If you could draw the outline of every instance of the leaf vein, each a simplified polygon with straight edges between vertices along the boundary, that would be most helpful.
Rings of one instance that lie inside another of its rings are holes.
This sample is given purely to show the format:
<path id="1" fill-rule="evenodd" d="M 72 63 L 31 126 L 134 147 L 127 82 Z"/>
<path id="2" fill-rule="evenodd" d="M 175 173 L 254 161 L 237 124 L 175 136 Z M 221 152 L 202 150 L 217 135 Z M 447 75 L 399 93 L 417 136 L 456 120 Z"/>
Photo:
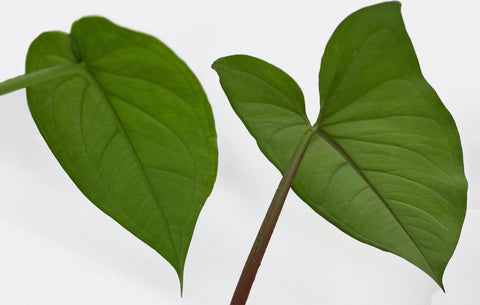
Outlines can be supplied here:
<path id="1" fill-rule="evenodd" d="M 393 147 L 409 151 L 415 153 L 415 154 L 420 156 L 427 161 L 441 172 L 444 174 L 448 175 L 445 171 L 436 164 L 429 158 L 423 154 L 414 149 L 397 144 L 378 142 L 370 140 L 361 139 L 348 137 L 339 136 L 335 136 L 336 139 L 351 141 L 362 142 L 371 144 L 384 146 Z"/>
<path id="2" fill-rule="evenodd" d="M 395 221 L 413 244 L 415 247 L 417 249 L 432 273 L 435 274 L 431 265 L 424 253 L 415 240 L 411 235 L 404 225 L 397 216 L 379 192 L 358 166 L 354 161 L 332 137 L 319 128 L 318 131 L 318 135 L 334 148 L 350 165 L 361 178 L 369 187 L 391 215 Z"/>

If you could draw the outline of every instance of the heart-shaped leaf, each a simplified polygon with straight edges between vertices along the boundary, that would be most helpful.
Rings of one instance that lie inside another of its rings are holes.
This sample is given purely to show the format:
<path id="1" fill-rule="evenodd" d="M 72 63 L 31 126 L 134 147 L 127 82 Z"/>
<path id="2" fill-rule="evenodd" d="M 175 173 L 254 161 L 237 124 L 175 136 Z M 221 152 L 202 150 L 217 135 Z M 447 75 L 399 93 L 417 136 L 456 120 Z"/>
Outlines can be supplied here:
<path id="1" fill-rule="evenodd" d="M 26 64 L 27 76 L 48 73 L 58 67 L 67 67 L 66 71 L 50 77 L 49 81 L 27 87 L 28 104 L 36 124 L 56 158 L 80 190 L 99 208 L 159 253 L 175 268 L 181 282 L 187 252 L 197 218 L 204 203 L 212 190 L 216 175 L 217 163 L 216 134 L 212 112 L 204 91 L 194 75 L 181 59 L 162 43 L 153 37 L 117 26 L 104 18 L 86 17 L 74 23 L 70 34 L 51 32 L 40 35 L 30 46 Z M 68 69 L 73 63 L 77 66 L 72 72 Z"/>
<path id="2" fill-rule="evenodd" d="M 321 111 L 317 121 L 312 128 L 305 114 L 303 95 L 296 83 L 281 70 L 261 60 L 243 55 L 220 58 L 212 67 L 218 72 L 222 86 L 233 108 L 256 140 L 262 152 L 283 173 L 303 135 L 309 132 L 314 133 L 291 187 L 310 207 L 340 229 L 358 240 L 403 257 L 427 273 L 443 288 L 442 280 L 443 272 L 457 244 L 465 213 L 467 184 L 464 176 L 461 145 L 454 121 L 434 91 L 422 76 L 413 47 L 405 29 L 397 2 L 389 2 L 361 9 L 344 20 L 336 30 L 327 45 L 322 61 L 319 80 Z"/>

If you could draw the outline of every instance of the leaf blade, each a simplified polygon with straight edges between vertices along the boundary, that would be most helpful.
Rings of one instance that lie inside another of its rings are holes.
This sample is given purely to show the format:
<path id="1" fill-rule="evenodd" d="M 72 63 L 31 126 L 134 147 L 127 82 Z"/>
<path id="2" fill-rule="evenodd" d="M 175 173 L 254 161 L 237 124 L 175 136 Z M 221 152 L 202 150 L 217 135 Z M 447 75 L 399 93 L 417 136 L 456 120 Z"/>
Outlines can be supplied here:
<path id="1" fill-rule="evenodd" d="M 300 139 L 311 126 L 306 115 L 303 93 L 293 79 L 281 70 L 260 59 L 245 55 L 235 55 L 218 59 L 211 67 L 219 74 L 222 87 L 226 93 L 234 110 L 252 135 L 256 139 L 260 149 L 271 162 L 283 173 Z"/>
<path id="2" fill-rule="evenodd" d="M 460 141 L 454 121 L 434 91 L 423 78 L 417 59 L 401 17 L 399 2 L 389 2 L 365 8 L 354 13 L 339 25 L 326 47 L 319 78 L 321 110 L 316 125 L 319 131 L 310 143 L 292 186 L 293 190 L 314 210 L 344 232 L 361 241 L 404 258 L 423 270 L 443 288 L 442 278 L 444 270 L 456 246 L 465 214 L 467 184 L 465 179 Z M 234 78 L 234 74 L 216 69 L 219 74 L 222 86 L 233 107 L 256 140 L 261 150 L 283 173 L 289 157 L 300 138 L 298 134 L 286 137 L 273 150 L 265 149 L 273 140 L 263 136 L 260 130 L 251 130 L 256 118 L 248 112 L 239 110 L 238 104 L 245 98 L 242 94 L 250 89 L 245 82 Z M 230 77 L 229 82 L 237 82 L 240 89 L 234 90 L 221 81 Z M 258 64 L 256 70 L 265 69 L 266 64 Z M 274 117 L 277 127 L 283 119 Z M 270 94 L 267 89 L 260 96 Z M 269 112 L 266 108 L 257 112 Z M 281 160 L 276 155 L 284 155 Z"/>
<path id="3" fill-rule="evenodd" d="M 94 204 L 167 259 L 175 269 L 182 284 L 184 264 L 196 220 L 205 201 L 212 190 L 216 175 L 217 159 L 216 135 L 212 113 L 205 94 L 198 81 L 188 67 L 170 50 L 155 38 L 117 26 L 105 19 L 97 17 L 87 17 L 74 23 L 71 35 L 55 32 L 43 34 L 32 43 L 27 58 L 27 73 L 65 62 L 82 62 L 85 68 L 80 73 L 58 78 L 51 82 L 27 88 L 27 95 L 32 116 L 53 153 L 77 186 Z"/>
<path id="4" fill-rule="evenodd" d="M 337 29 L 327 45 L 320 72 L 319 86 L 323 101 L 322 109 L 318 122 L 322 130 L 347 153 L 354 156 L 358 168 L 369 183 L 377 184 L 378 188 L 372 188 L 388 210 L 395 214 L 399 225 L 418 250 L 419 258 L 407 258 L 427 273 L 443 288 L 441 278 L 458 239 L 465 212 L 466 181 L 464 176 L 461 146 L 454 121 L 436 94 L 423 77 L 412 45 L 404 26 L 400 11 L 400 3 L 390 2 L 365 8 L 349 16 Z M 441 207 L 446 203 L 455 204 L 453 208 Z M 377 161 L 385 155 L 382 166 Z M 447 227 L 452 232 L 444 232 Z M 412 222 L 412 214 L 416 220 Z"/>

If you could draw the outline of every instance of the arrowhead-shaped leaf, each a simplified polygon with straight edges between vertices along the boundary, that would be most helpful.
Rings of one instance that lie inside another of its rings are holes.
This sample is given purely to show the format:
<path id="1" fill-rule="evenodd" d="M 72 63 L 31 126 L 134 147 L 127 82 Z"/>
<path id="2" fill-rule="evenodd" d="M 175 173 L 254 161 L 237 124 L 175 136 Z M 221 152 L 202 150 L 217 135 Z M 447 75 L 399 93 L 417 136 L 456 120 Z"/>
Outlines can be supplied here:
<path id="1" fill-rule="evenodd" d="M 464 176 L 461 145 L 454 121 L 434 91 L 422 76 L 413 47 L 405 29 L 400 12 L 400 3 L 390 2 L 361 9 L 348 17 L 340 24 L 329 41 L 323 56 L 319 80 L 321 107 L 319 118 L 313 128 L 314 136 L 306 152 L 293 183 L 293 190 L 314 210 L 340 229 L 358 240 L 403 257 L 427 273 L 443 288 L 442 279 L 444 270 L 456 246 L 465 215 L 467 183 Z M 218 59 L 212 67 L 218 72 L 222 86 L 235 110 L 257 142 L 263 153 L 283 173 L 300 139 L 310 126 L 305 113 L 303 96 L 297 84 L 282 71 L 263 61 L 248 56 L 239 55 Z"/>
<path id="2" fill-rule="evenodd" d="M 75 73 L 63 75 L 27 88 L 28 103 L 33 117 L 48 145 L 62 166 L 78 187 L 94 204 L 159 253 L 176 269 L 181 282 L 187 252 L 198 215 L 214 184 L 217 166 L 216 134 L 212 112 L 204 91 L 192 72 L 170 49 L 153 37 L 117 26 L 105 19 L 97 17 L 87 17 L 74 23 L 70 34 L 51 32 L 40 35 L 31 45 L 27 56 L 26 69 L 28 73 L 70 63 L 81 65 Z"/>

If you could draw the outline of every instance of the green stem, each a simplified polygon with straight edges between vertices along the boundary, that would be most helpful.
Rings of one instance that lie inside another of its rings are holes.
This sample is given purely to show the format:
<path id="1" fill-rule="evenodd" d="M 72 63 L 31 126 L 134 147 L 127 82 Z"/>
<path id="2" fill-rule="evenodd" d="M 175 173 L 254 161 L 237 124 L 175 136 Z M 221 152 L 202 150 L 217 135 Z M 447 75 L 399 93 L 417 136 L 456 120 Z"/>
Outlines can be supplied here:
<path id="1" fill-rule="evenodd" d="M 309 128 L 302 138 L 292 156 L 278 187 L 258 233 L 239 280 L 231 301 L 231 305 L 244 305 L 246 302 L 259 267 L 282 209 L 287 195 L 299 166 L 307 148 L 313 136 L 317 132 L 318 128 L 316 125 Z"/>
<path id="2" fill-rule="evenodd" d="M 77 72 L 83 68 L 83 65 L 79 64 L 62 64 L 30 73 L 12 78 L 0 83 L 0 96 L 20 89 L 29 87 L 37 84 L 43 82 L 47 81 L 60 76 L 66 75 L 73 74 Z"/>

